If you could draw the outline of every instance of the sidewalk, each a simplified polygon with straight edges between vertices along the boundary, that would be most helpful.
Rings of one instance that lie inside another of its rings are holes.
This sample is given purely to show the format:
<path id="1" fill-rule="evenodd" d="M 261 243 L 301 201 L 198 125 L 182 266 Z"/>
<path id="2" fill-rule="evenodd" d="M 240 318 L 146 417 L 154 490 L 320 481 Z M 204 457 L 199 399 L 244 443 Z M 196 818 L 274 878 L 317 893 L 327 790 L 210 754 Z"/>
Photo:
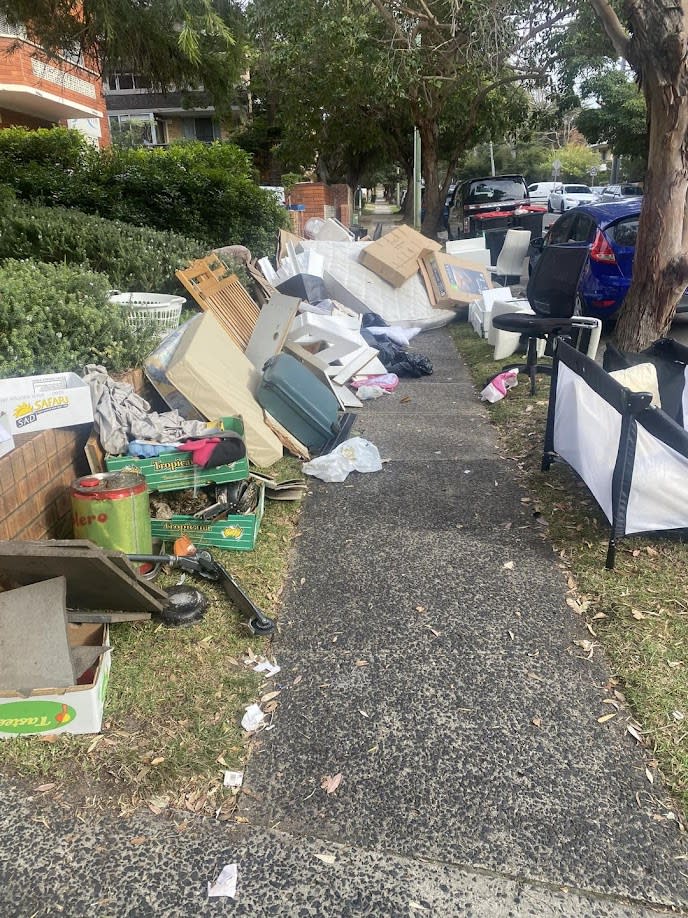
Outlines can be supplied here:
<path id="1" fill-rule="evenodd" d="M 89 824 L 37 795 L 33 800 L 3 779 L 0 825 L 4 844 L 0 883 L 0 912 L 7 915 L 120 916 L 192 916 L 214 914 L 319 918 L 420 916 L 490 918 L 536 916 L 642 918 L 670 906 L 688 910 L 687 845 L 675 822 L 654 818 L 670 811 L 660 787 L 647 783 L 643 753 L 623 731 L 624 717 L 599 725 L 609 672 L 597 649 L 590 661 L 576 642 L 591 638 L 565 603 L 565 580 L 541 528 L 533 522 L 511 463 L 498 455 L 493 429 L 446 330 L 424 333 L 413 344 L 434 361 L 434 376 L 408 381 L 361 413 L 356 430 L 376 444 L 387 461 L 381 473 L 351 476 L 344 484 L 313 483 L 302 516 L 274 649 L 282 691 L 273 729 L 256 737 L 242 795 L 242 825 L 140 814 L 130 819 L 103 818 Z M 206 887 L 225 863 L 238 862 L 237 900 L 207 900 Z M 341 786 L 330 796 L 321 787 L 322 777 L 342 772 Z"/>

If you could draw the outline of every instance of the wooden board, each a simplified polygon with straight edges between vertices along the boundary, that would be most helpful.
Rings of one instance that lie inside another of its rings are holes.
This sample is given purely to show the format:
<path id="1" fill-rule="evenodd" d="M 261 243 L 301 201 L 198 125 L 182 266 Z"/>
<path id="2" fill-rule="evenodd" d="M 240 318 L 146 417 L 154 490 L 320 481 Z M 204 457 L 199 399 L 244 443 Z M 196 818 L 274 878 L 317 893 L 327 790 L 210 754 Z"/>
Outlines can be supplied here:
<path id="1" fill-rule="evenodd" d="M 259 307 L 251 297 L 236 275 L 228 273 L 223 263 L 215 256 L 208 256 L 191 263 L 186 269 L 177 271 L 176 275 L 198 304 L 202 310 L 212 312 L 233 341 L 244 351 L 247 346 L 260 313 Z"/>
<path id="2" fill-rule="evenodd" d="M 298 458 L 309 461 L 311 457 L 308 448 L 298 440 L 272 416 L 266 410 L 264 413 L 266 425 L 270 428 L 282 444 L 290 453 Z"/>
<path id="3" fill-rule="evenodd" d="M 44 542 L 0 541 L 0 573 L 21 586 L 61 576 L 67 579 L 67 606 L 74 609 L 127 611 L 132 612 L 161 612 L 166 603 L 161 599 L 154 597 L 150 584 L 141 581 L 133 570 L 128 572 L 108 558 L 102 550 L 81 547 L 51 546 L 49 541 Z"/>
<path id="4" fill-rule="evenodd" d="M 102 473 L 106 471 L 105 462 L 105 454 L 95 429 L 94 429 L 90 435 L 84 447 L 84 451 L 91 474 Z"/>
<path id="5" fill-rule="evenodd" d="M 300 302 L 298 298 L 287 296 L 281 293 L 275 293 L 261 310 L 245 351 L 246 356 L 257 369 L 261 372 L 266 361 L 280 353 L 283 347 L 293 321 L 297 313 Z"/>
<path id="6" fill-rule="evenodd" d="M 334 382 L 341 385 L 345 384 L 354 376 L 360 373 L 371 361 L 377 357 L 378 351 L 366 345 L 360 348 L 352 357 L 349 363 L 344 366 L 333 378 Z"/>
<path id="7" fill-rule="evenodd" d="M 253 280 L 256 288 L 258 300 L 261 305 L 264 305 L 276 291 L 274 287 L 266 278 L 260 268 L 256 265 L 249 263 L 245 268 Z"/>

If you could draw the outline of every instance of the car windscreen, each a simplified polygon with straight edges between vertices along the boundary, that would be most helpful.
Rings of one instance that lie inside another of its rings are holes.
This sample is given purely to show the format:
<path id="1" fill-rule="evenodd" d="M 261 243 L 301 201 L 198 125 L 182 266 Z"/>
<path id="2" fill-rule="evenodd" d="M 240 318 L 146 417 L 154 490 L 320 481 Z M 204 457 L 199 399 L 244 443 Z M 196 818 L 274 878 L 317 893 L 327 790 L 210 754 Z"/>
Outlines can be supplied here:
<path id="1" fill-rule="evenodd" d="M 605 228 L 604 231 L 609 240 L 619 246 L 627 247 L 631 247 L 635 246 L 637 237 L 639 218 L 638 214 L 621 220 Z"/>
<path id="2" fill-rule="evenodd" d="M 465 203 L 474 204 L 496 202 L 504 200 L 524 200 L 527 196 L 527 190 L 524 184 L 515 180 L 504 178 L 496 178 L 473 182 L 469 187 Z"/>
<path id="3" fill-rule="evenodd" d="M 639 185 L 630 184 L 628 185 L 622 185 L 620 190 L 622 195 L 637 196 L 643 196 L 643 188 Z"/>
<path id="4" fill-rule="evenodd" d="M 588 186 L 580 185 L 565 185 L 564 188 L 565 192 L 571 194 L 590 194 L 591 190 Z"/>

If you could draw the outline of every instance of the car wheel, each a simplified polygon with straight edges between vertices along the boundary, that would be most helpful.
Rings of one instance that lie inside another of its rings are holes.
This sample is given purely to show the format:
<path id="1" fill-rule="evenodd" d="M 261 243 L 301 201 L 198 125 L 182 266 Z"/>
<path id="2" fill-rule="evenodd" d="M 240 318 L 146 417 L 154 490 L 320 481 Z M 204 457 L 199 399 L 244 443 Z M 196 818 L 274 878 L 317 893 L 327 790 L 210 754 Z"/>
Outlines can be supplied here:
<path id="1" fill-rule="evenodd" d="M 562 198 L 560 209 L 560 213 L 563 214 L 565 213 L 565 206 L 564 201 Z"/>
<path id="2" fill-rule="evenodd" d="M 547 205 L 547 209 L 548 213 L 552 213 L 554 212 L 550 201 L 548 199 Z"/>

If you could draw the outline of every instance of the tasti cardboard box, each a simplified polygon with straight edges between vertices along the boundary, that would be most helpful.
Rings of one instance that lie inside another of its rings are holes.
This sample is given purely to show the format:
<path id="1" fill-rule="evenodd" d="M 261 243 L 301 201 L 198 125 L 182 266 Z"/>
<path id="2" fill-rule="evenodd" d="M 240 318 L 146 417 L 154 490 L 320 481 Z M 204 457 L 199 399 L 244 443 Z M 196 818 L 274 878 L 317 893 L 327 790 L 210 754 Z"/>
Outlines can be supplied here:
<path id="1" fill-rule="evenodd" d="M 474 263 L 467 259 L 442 253 L 424 253 L 419 260 L 421 274 L 425 282 L 428 295 L 434 307 L 449 307 L 468 304 L 480 297 L 483 292 L 492 288 L 491 276 L 484 266 Z"/>
<path id="2" fill-rule="evenodd" d="M 11 421 L 11 433 L 16 434 L 89 423 L 93 422 L 93 413 L 90 388 L 76 373 L 61 373 L 38 376 L 32 376 L 0 380 L 0 411 L 6 411 Z"/>
<path id="3" fill-rule="evenodd" d="M 441 245 L 410 228 L 411 227 L 401 225 L 364 248 L 359 257 L 359 261 L 374 273 L 395 287 L 399 287 L 419 270 L 418 259 L 423 252 L 436 252 L 441 250 Z"/>
<path id="4" fill-rule="evenodd" d="M 104 702 L 109 678 L 111 651 L 107 651 L 101 655 L 97 664 L 82 677 L 83 683 L 60 689 L 51 688 L 35 689 L 28 697 L 10 692 L 0 692 L 0 739 L 23 735 L 68 733 L 77 734 L 99 733 L 102 725 Z M 109 643 L 108 625 L 71 623 L 67 626 L 70 645 L 74 647 L 83 646 L 100 647 Z"/>

